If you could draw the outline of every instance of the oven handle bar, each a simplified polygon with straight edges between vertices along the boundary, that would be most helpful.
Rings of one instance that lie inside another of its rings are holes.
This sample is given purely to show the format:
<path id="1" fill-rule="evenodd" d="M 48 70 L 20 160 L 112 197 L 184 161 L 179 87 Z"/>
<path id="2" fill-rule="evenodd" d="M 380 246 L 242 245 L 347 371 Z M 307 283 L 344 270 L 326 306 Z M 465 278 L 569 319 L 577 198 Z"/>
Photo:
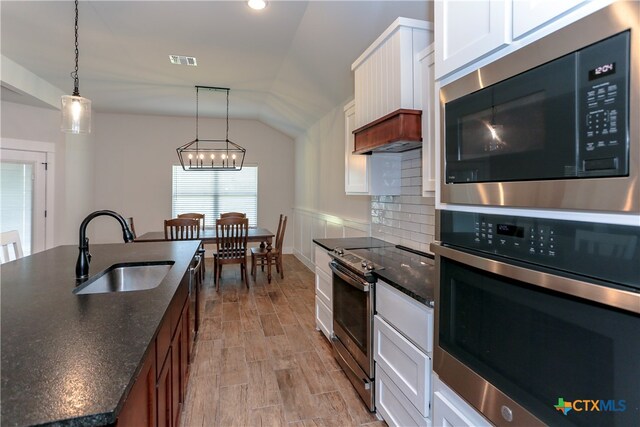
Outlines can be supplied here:
<path id="1" fill-rule="evenodd" d="M 484 271 L 544 288 L 585 299 L 609 306 L 640 314 L 640 294 L 632 292 L 586 282 L 525 268 L 464 252 L 444 246 L 439 242 L 432 242 L 431 249 L 436 255 L 450 259 Z"/>
<path id="2" fill-rule="evenodd" d="M 342 279 L 347 283 L 352 286 L 364 292 L 370 292 L 370 285 L 368 282 L 364 282 L 358 278 L 342 270 L 335 261 L 331 261 L 329 265 L 331 269 L 336 275 Z"/>

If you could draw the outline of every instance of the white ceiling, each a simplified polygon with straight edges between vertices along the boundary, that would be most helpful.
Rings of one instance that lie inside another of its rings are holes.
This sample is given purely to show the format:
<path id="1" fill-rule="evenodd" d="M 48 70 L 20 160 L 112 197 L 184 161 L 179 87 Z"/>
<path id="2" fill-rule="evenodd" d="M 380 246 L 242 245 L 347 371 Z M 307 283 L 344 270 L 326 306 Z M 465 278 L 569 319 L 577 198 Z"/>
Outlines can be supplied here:
<path id="1" fill-rule="evenodd" d="M 425 1 L 273 1 L 260 13 L 249 8 L 244 1 L 81 1 L 79 6 L 80 94 L 92 100 L 94 111 L 105 112 L 195 116 L 195 85 L 230 87 L 230 117 L 257 119 L 293 137 L 297 136 L 333 108 L 353 95 L 353 75 L 350 69 L 351 63 L 399 16 L 429 20 L 432 12 Z M 72 93 L 73 82 L 69 75 L 74 66 L 74 7 L 71 1 L 2 1 L 0 6 L 2 54 L 67 93 Z M 200 91 L 200 116 L 224 117 L 224 93 Z M 170 65 L 169 54 L 196 56 L 198 67 Z M 17 102 L 26 97 L 3 89 L 2 99 Z"/>

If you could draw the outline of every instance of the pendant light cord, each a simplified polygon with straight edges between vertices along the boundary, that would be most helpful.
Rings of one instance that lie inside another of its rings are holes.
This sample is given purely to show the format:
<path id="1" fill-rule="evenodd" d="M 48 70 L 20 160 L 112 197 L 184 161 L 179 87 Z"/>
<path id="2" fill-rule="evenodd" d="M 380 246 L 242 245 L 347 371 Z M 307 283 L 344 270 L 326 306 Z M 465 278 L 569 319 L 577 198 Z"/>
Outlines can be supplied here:
<path id="1" fill-rule="evenodd" d="M 200 88 L 196 87 L 196 142 L 198 139 L 198 127 L 199 109 L 199 89 Z"/>
<path id="2" fill-rule="evenodd" d="M 228 142 L 229 140 L 228 136 L 229 132 L 229 91 L 227 88 L 227 94 L 226 117 L 226 141 Z"/>
<path id="3" fill-rule="evenodd" d="M 74 89 L 73 96 L 80 96 L 79 92 L 78 61 L 79 57 L 78 38 L 78 0 L 75 0 L 75 70 L 71 74 L 71 76 L 74 80 Z"/>

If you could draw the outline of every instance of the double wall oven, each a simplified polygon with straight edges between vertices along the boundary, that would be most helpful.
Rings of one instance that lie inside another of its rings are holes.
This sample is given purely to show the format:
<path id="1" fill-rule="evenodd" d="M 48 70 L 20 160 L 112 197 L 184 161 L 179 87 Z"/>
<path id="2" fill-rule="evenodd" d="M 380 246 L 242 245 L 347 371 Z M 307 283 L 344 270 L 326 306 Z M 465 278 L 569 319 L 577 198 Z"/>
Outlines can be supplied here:
<path id="1" fill-rule="evenodd" d="M 439 211 L 439 241 L 432 244 L 439 283 L 436 293 L 434 369 L 441 379 L 495 425 L 637 425 L 640 413 L 640 3 L 621 0 L 441 88 L 441 198 L 444 210 Z"/>
<path id="2" fill-rule="evenodd" d="M 436 292 L 434 369 L 440 378 L 496 425 L 596 425 L 619 426 L 635 425 L 640 418 L 640 227 L 449 211 L 440 211 L 441 242 L 431 246 L 436 255 L 436 272 L 440 285 Z M 574 403 L 570 412 L 565 413 L 564 402 Z M 600 401 L 595 411 L 592 402 Z"/>

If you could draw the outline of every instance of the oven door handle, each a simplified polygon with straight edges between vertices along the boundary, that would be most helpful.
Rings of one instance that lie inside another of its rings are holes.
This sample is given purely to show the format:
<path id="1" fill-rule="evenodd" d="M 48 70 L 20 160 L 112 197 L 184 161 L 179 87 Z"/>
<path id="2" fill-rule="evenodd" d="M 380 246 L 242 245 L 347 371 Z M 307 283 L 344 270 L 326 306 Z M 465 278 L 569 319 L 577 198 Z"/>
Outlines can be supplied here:
<path id="1" fill-rule="evenodd" d="M 437 256 L 435 263 L 439 263 L 438 257 L 444 257 L 487 272 L 522 282 L 596 302 L 602 304 L 640 314 L 640 294 L 623 290 L 556 275 L 518 266 L 508 263 L 468 253 L 445 246 L 440 242 L 433 242 L 430 247 Z"/>
<path id="2" fill-rule="evenodd" d="M 342 279 L 347 283 L 352 286 L 364 292 L 370 292 L 370 284 L 347 272 L 343 271 L 335 261 L 330 261 L 329 266 L 333 272 L 335 274 Z"/>

